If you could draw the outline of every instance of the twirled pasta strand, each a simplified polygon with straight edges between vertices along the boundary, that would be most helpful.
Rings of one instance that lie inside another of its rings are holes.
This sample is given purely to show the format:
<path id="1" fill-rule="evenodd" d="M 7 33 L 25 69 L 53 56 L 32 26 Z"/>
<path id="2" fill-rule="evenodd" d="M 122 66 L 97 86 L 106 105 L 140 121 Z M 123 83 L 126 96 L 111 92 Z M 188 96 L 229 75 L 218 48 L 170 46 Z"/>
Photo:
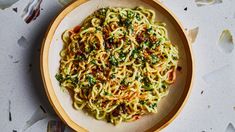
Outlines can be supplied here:
<path id="1" fill-rule="evenodd" d="M 121 122 L 133 121 L 138 119 L 145 114 L 157 112 L 157 105 L 161 98 L 167 95 L 169 87 L 176 79 L 176 70 L 179 57 L 177 47 L 172 44 L 168 38 L 167 30 L 164 23 L 155 22 L 155 11 L 141 7 L 135 8 L 103 8 L 96 11 L 84 21 L 82 25 L 70 30 L 65 31 L 62 36 L 64 42 L 64 46 L 60 54 L 61 58 L 59 71 L 56 77 L 60 83 L 61 87 L 73 91 L 73 102 L 74 108 L 86 110 L 99 120 L 104 119 L 116 125 Z"/>

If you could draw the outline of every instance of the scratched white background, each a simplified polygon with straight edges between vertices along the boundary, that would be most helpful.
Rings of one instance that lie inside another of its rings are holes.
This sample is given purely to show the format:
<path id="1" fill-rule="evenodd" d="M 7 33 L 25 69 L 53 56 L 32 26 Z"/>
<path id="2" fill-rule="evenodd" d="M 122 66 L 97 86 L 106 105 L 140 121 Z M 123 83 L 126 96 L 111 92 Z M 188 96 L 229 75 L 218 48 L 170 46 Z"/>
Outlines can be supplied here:
<path id="1" fill-rule="evenodd" d="M 191 29 L 199 26 L 199 32 L 196 41 L 192 46 L 195 62 L 195 75 L 193 88 L 190 97 L 183 110 L 175 120 L 167 127 L 162 132 L 235 132 L 234 126 L 235 120 L 235 50 L 230 53 L 225 52 L 223 46 L 219 46 L 218 42 L 221 32 L 225 29 L 229 29 L 235 38 L 235 0 L 225 0 L 221 3 L 208 6 L 197 7 L 195 0 L 161 0 L 181 21 L 185 28 Z M 39 70 L 39 51 L 41 42 L 44 34 L 50 22 L 54 17 L 63 7 L 57 0 L 43 0 L 41 7 L 41 12 L 38 18 L 27 25 L 21 17 L 23 10 L 29 2 L 29 0 L 21 0 L 5 9 L 0 11 L 0 131 L 6 132 L 21 131 L 25 128 L 26 132 L 43 132 L 47 131 L 47 124 L 49 120 L 57 118 L 50 106 L 44 93 Z M 27 128 L 27 122 L 32 116 L 35 118 L 41 117 L 42 119 Z M 46 109 L 47 113 L 43 113 L 39 106 L 41 105 Z M 9 110 L 11 113 L 12 120 L 9 122 Z M 3 0 L 0 0 L 0 7 L 3 3 Z M 13 8 L 17 8 L 17 12 L 13 11 Z M 18 1 L 16 0 L 5 0 L 6 1 Z"/>

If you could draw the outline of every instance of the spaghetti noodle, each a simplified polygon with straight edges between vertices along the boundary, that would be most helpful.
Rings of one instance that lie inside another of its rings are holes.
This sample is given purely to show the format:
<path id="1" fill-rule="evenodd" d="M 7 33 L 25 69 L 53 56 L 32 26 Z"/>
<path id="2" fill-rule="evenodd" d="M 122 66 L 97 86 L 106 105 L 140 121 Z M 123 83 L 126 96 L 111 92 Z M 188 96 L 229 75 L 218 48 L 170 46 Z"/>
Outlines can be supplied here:
<path id="1" fill-rule="evenodd" d="M 75 109 L 83 109 L 98 119 L 106 120 L 116 125 L 121 122 L 133 121 L 138 119 L 143 115 L 157 112 L 157 106 L 162 97 L 167 95 L 169 87 L 176 79 L 176 70 L 179 57 L 177 47 L 172 44 L 168 38 L 167 31 L 164 23 L 155 22 L 155 11 L 141 7 L 135 8 L 103 8 L 96 11 L 91 15 L 85 19 L 81 26 L 78 26 L 70 30 L 65 31 L 62 36 L 64 46 L 60 54 L 61 57 L 59 70 L 56 77 L 62 88 L 67 89 L 73 93 L 73 105 Z"/>

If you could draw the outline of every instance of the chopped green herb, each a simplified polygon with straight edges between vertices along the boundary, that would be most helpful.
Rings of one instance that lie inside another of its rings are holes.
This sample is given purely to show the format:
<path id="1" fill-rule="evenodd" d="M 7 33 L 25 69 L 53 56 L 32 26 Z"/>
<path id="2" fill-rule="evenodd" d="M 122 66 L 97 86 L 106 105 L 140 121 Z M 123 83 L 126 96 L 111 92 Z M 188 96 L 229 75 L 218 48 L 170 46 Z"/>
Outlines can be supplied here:
<path id="1" fill-rule="evenodd" d="M 145 65 L 146 60 L 147 61 L 145 57 L 143 56 L 140 57 L 140 58 L 143 64 Z"/>
<path id="2" fill-rule="evenodd" d="M 157 105 L 157 103 L 154 103 L 150 106 L 153 110 Z"/>
<path id="3" fill-rule="evenodd" d="M 109 59 L 110 63 L 115 66 L 118 66 L 118 62 L 116 58 L 113 56 L 112 55 Z"/>
<path id="4" fill-rule="evenodd" d="M 111 74 L 111 79 L 113 79 L 117 77 L 113 74 Z"/>
<path id="5" fill-rule="evenodd" d="M 60 83 L 63 79 L 63 76 L 62 75 L 57 73 L 55 76 L 55 77 Z"/>
<path id="6" fill-rule="evenodd" d="M 145 103 L 145 101 L 143 100 L 141 100 L 138 102 L 142 105 L 146 104 Z"/>
<path id="7" fill-rule="evenodd" d="M 151 48 L 151 49 L 155 50 L 157 46 L 157 44 L 153 44 Z"/>
<path id="8" fill-rule="evenodd" d="M 151 55 L 152 64 L 156 64 L 159 60 L 157 56 L 155 55 Z"/>
<path id="9" fill-rule="evenodd" d="M 88 46 L 85 47 L 85 52 L 87 52 L 87 53 L 91 51 L 91 48 Z"/>
<path id="10" fill-rule="evenodd" d="M 96 60 L 92 60 L 91 63 L 95 65 L 96 65 Z"/>
<path id="11" fill-rule="evenodd" d="M 81 61 L 85 60 L 85 56 L 83 55 L 76 55 L 74 59 L 80 61 Z"/>
<path id="12" fill-rule="evenodd" d="M 152 84 L 149 84 L 141 86 L 146 90 L 148 91 L 152 91 L 154 88 Z"/>
<path id="13" fill-rule="evenodd" d="M 125 42 L 127 45 L 131 45 L 131 41 L 128 39 L 126 39 Z M 125 33 L 126 35 L 126 32 Z"/>
<path id="14" fill-rule="evenodd" d="M 107 8 L 103 8 L 99 10 L 99 12 L 102 16 L 106 16 Z"/>
<path id="15" fill-rule="evenodd" d="M 133 58 L 137 58 L 139 53 L 139 51 L 136 47 L 132 52 L 132 56 Z"/>
<path id="16" fill-rule="evenodd" d="M 174 60 L 178 60 L 178 57 L 174 56 L 171 58 Z"/>
<path id="17" fill-rule="evenodd" d="M 136 18 L 139 22 L 141 19 L 139 14 L 136 14 Z"/>
<path id="18" fill-rule="evenodd" d="M 159 38 L 156 44 L 157 44 L 157 46 L 162 44 L 166 41 L 165 40 L 164 38 Z"/>
<path id="19" fill-rule="evenodd" d="M 141 81 L 142 82 L 145 84 L 148 84 L 150 82 L 148 78 L 147 78 L 145 75 Z"/>
<path id="20" fill-rule="evenodd" d="M 132 22 L 127 26 L 129 33 L 133 34 L 132 33 L 134 32 L 134 28 L 132 24 Z"/>
<path id="21" fill-rule="evenodd" d="M 138 80 L 139 78 L 139 76 L 137 76 L 136 75 L 135 80 Z"/>
<path id="22" fill-rule="evenodd" d="M 95 84 L 96 83 L 96 79 L 91 75 L 88 75 L 87 78 L 90 86 Z"/>
<path id="23" fill-rule="evenodd" d="M 109 43 L 113 43 L 114 41 L 114 36 L 113 36 L 109 38 L 108 41 Z"/>
<path id="24" fill-rule="evenodd" d="M 105 91 L 104 94 L 105 95 L 112 96 L 112 94 Z"/>
<path id="25" fill-rule="evenodd" d="M 66 80 L 70 80 L 71 79 L 70 75 L 65 75 L 67 76 L 63 79 Z"/>
<path id="26" fill-rule="evenodd" d="M 105 91 L 104 94 L 104 95 L 108 95 L 109 93 Z"/>
<path id="27" fill-rule="evenodd" d="M 134 12 L 130 11 L 128 11 L 127 14 L 127 18 L 133 18 L 134 14 Z"/>
<path id="28" fill-rule="evenodd" d="M 77 77 L 73 77 L 72 79 L 71 77 L 71 81 L 75 84 L 79 83 L 78 82 L 78 78 Z"/>
<path id="29" fill-rule="evenodd" d="M 125 23 L 124 23 L 126 27 L 128 27 L 132 24 L 132 20 L 130 19 L 126 19 Z"/>
<path id="30" fill-rule="evenodd" d="M 128 86 L 129 82 L 126 81 L 126 76 L 121 82 L 120 84 L 126 86 Z"/>
<path id="31" fill-rule="evenodd" d="M 162 84 L 162 88 L 165 89 L 167 87 L 166 84 Z"/>
<path id="32" fill-rule="evenodd" d="M 150 45 L 151 45 L 149 41 L 145 41 L 143 44 L 143 48 L 145 49 L 150 47 Z"/>
<path id="33" fill-rule="evenodd" d="M 97 33 L 97 31 L 101 31 L 101 28 L 99 27 L 95 27 L 96 31 Z"/>
<path id="34" fill-rule="evenodd" d="M 119 59 L 122 61 L 124 61 L 126 57 L 126 55 L 122 52 L 120 52 L 119 55 Z"/>
<path id="35" fill-rule="evenodd" d="M 149 77 L 144 77 L 141 81 L 145 84 L 142 86 L 145 90 L 150 91 L 154 89 L 154 85 L 152 84 L 151 83 L 149 79 L 147 78 Z"/>
<path id="36" fill-rule="evenodd" d="M 120 84 L 124 85 L 125 84 L 125 80 L 123 79 Z"/>
<path id="37" fill-rule="evenodd" d="M 147 27 L 147 31 L 149 34 L 152 30 L 152 27 L 148 28 Z"/>

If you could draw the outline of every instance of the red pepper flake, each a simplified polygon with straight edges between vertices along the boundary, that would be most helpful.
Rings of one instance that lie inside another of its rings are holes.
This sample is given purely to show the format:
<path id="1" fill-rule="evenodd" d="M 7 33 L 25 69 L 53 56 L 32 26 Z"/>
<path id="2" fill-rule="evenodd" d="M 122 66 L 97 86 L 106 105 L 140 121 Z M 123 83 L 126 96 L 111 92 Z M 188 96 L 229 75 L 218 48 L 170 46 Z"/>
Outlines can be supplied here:
<path id="1" fill-rule="evenodd" d="M 113 116 L 115 117 L 119 116 L 119 110 L 117 109 L 115 109 L 112 113 Z"/>
<path id="2" fill-rule="evenodd" d="M 151 55 L 151 54 L 155 52 L 152 50 L 147 49 L 147 51 L 146 49 L 147 53 Z"/>
<path id="3" fill-rule="evenodd" d="M 139 115 L 135 115 L 134 118 L 136 120 L 140 119 L 140 116 Z"/>
<path id="4" fill-rule="evenodd" d="M 123 85 L 121 85 L 120 88 L 120 90 L 125 90 L 127 87 Z"/>
<path id="5" fill-rule="evenodd" d="M 80 50 L 78 50 L 77 53 L 77 55 L 80 55 L 84 53 Z"/>
<path id="6" fill-rule="evenodd" d="M 80 25 L 76 25 L 78 26 L 74 27 L 73 31 L 74 33 L 78 33 L 80 31 L 81 27 Z"/>
<path id="7" fill-rule="evenodd" d="M 148 57 L 149 54 L 146 52 L 142 53 L 144 54 L 144 57 Z"/>

